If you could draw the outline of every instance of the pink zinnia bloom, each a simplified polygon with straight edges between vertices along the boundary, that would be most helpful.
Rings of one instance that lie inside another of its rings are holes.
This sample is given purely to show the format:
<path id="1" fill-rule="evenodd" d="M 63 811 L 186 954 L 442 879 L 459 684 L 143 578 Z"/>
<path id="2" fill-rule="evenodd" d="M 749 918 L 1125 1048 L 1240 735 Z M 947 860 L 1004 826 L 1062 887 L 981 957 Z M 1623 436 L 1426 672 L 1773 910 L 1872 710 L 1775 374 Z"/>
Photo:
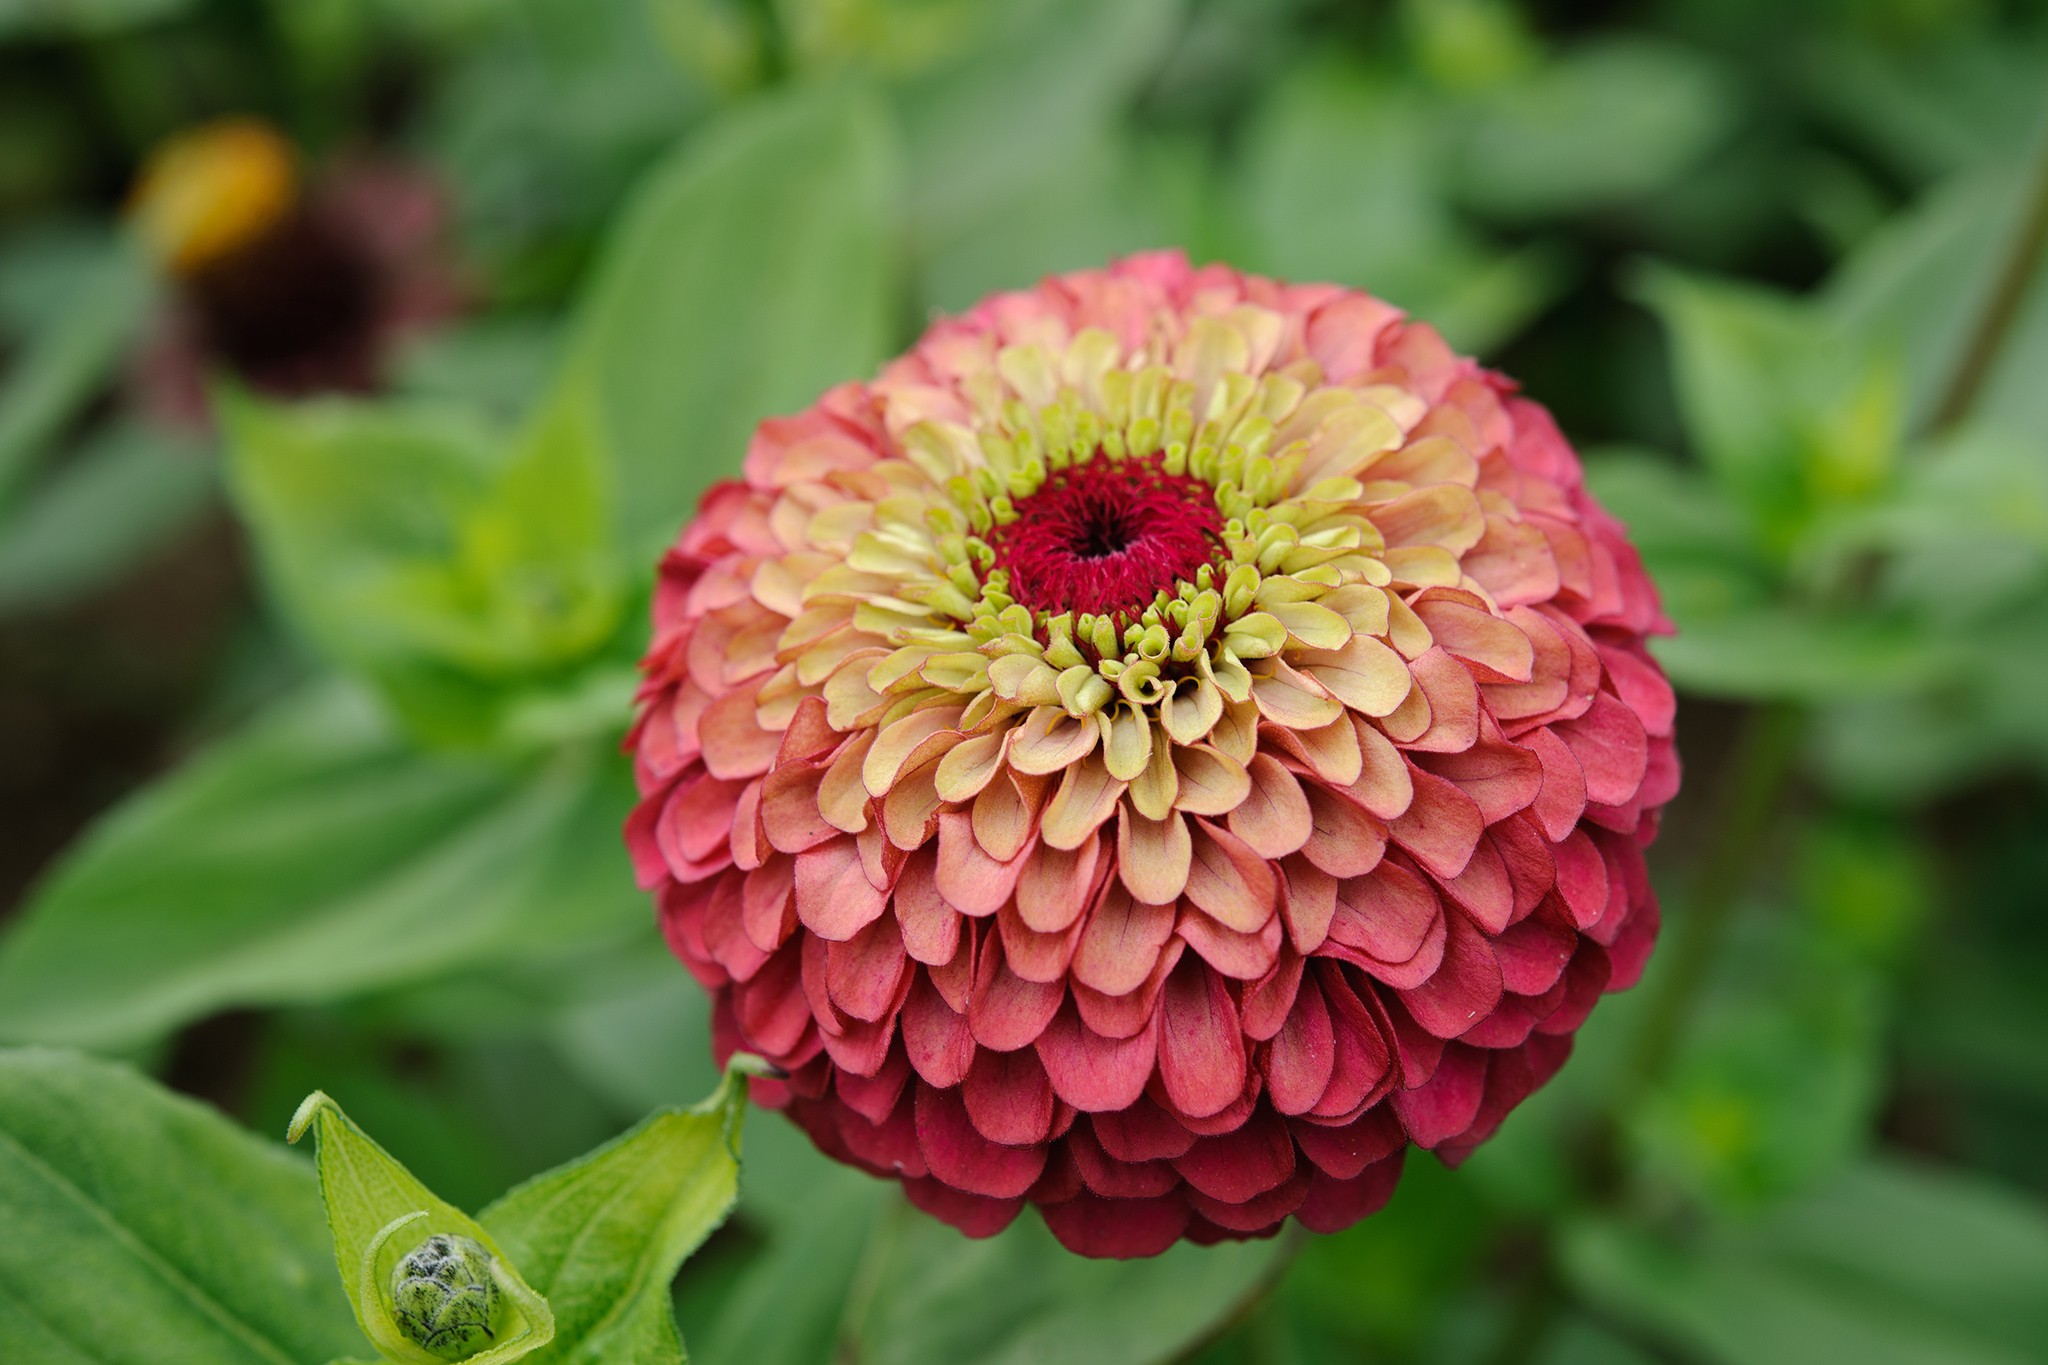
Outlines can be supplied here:
<path id="1" fill-rule="evenodd" d="M 1583 488 L 1579 463 L 1545 411 L 1379 299 L 1329 285 L 1292 286 L 1159 253 L 996 297 L 933 328 L 873 382 L 836 387 L 805 413 L 761 424 L 739 480 L 714 487 L 663 565 L 633 747 L 642 795 L 627 837 L 675 952 L 714 996 L 717 1052 L 754 1051 L 788 1072 L 755 1088 L 834 1157 L 901 1181 L 914 1203 L 972 1235 L 992 1235 L 1031 1202 L 1063 1243 L 1088 1255 L 1151 1255 L 1175 1242 L 1269 1235 L 1290 1215 L 1320 1232 L 1343 1228 L 1385 1203 L 1411 1143 L 1457 1162 L 1560 1065 L 1598 996 L 1637 979 L 1659 924 L 1641 853 L 1678 784 L 1671 691 L 1643 641 L 1665 625 L 1636 553 Z"/>

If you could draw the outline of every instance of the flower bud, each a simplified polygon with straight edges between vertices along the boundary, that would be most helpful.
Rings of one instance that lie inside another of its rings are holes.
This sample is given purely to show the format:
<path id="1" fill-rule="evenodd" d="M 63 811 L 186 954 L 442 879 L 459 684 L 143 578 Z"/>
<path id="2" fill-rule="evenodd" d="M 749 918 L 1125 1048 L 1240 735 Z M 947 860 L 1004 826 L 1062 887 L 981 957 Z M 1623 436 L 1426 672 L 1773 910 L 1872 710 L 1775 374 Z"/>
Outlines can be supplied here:
<path id="1" fill-rule="evenodd" d="M 504 1317 L 504 1301 L 493 1273 L 493 1257 L 487 1249 L 471 1238 L 437 1233 L 407 1255 L 394 1272 L 391 1298 L 397 1325 L 406 1338 L 441 1359 L 460 1360 L 475 1354 L 496 1338 Z"/>

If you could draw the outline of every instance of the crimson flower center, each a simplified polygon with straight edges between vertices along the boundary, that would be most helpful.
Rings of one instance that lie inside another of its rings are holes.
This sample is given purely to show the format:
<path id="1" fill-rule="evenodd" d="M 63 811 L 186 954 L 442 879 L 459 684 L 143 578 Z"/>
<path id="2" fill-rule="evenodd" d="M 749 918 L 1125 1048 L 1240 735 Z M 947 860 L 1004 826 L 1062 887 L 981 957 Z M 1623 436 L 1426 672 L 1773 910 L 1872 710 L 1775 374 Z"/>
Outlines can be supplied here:
<path id="1" fill-rule="evenodd" d="M 1099 454 L 1093 461 L 1052 472 L 1040 488 L 1014 502 L 1016 519 L 995 528 L 989 537 L 997 567 L 1008 571 L 1010 596 L 1035 611 L 1134 615 L 1143 611 L 1161 591 L 1171 591 L 1218 558 L 1222 525 L 1212 488 L 1197 478 L 1167 472 L 1155 457 L 1111 460 Z"/>

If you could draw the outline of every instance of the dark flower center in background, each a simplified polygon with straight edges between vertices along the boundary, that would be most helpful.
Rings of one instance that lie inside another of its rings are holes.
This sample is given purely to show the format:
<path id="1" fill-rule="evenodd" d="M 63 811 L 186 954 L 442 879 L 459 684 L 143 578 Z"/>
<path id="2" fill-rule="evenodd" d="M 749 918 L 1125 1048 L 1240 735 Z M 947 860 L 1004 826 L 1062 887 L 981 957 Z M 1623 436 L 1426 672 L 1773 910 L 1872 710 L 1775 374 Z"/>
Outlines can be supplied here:
<path id="1" fill-rule="evenodd" d="M 362 250 L 314 213 L 301 211 L 291 215 L 242 247 L 194 271 L 188 281 L 206 348 L 243 373 L 268 377 L 290 385 L 316 378 L 365 384 L 380 300 L 375 268 Z"/>
<path id="2" fill-rule="evenodd" d="M 1052 472 L 1040 488 L 1015 502 L 1016 520 L 995 528 L 989 536 L 997 567 L 1009 571 L 1011 596 L 1036 612 L 1139 613 L 1162 591 L 1170 591 L 1218 557 L 1222 524 L 1213 488 L 1192 476 L 1168 473 L 1156 458 L 1110 459 L 1100 454 L 1088 463 Z"/>

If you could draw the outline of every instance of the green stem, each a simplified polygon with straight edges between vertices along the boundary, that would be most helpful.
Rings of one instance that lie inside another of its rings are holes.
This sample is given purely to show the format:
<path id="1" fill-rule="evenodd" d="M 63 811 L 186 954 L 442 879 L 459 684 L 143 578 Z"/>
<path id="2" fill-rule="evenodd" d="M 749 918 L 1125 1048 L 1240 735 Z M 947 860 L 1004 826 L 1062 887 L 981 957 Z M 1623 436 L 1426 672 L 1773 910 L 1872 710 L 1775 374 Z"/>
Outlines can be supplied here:
<path id="1" fill-rule="evenodd" d="M 1730 763 L 1714 833 L 1700 856 L 1664 953 L 1664 977 L 1637 1037 L 1637 1044 L 1617 1099 L 1617 1109 L 1623 1109 L 1667 1067 L 1683 1036 L 1688 1019 L 1707 980 L 1737 903 L 1750 881 L 1788 779 L 1804 726 L 1804 714 L 1795 707 L 1775 704 L 1747 712 Z"/>
<path id="2" fill-rule="evenodd" d="M 1934 414 L 1933 426 L 1938 432 L 1957 426 L 1967 417 L 1988 380 L 2000 350 L 2015 321 L 2048 246 L 2048 119 L 2044 119 L 2030 190 L 2019 229 L 1991 287 L 1990 294 L 1970 334 L 1962 358 Z"/>

